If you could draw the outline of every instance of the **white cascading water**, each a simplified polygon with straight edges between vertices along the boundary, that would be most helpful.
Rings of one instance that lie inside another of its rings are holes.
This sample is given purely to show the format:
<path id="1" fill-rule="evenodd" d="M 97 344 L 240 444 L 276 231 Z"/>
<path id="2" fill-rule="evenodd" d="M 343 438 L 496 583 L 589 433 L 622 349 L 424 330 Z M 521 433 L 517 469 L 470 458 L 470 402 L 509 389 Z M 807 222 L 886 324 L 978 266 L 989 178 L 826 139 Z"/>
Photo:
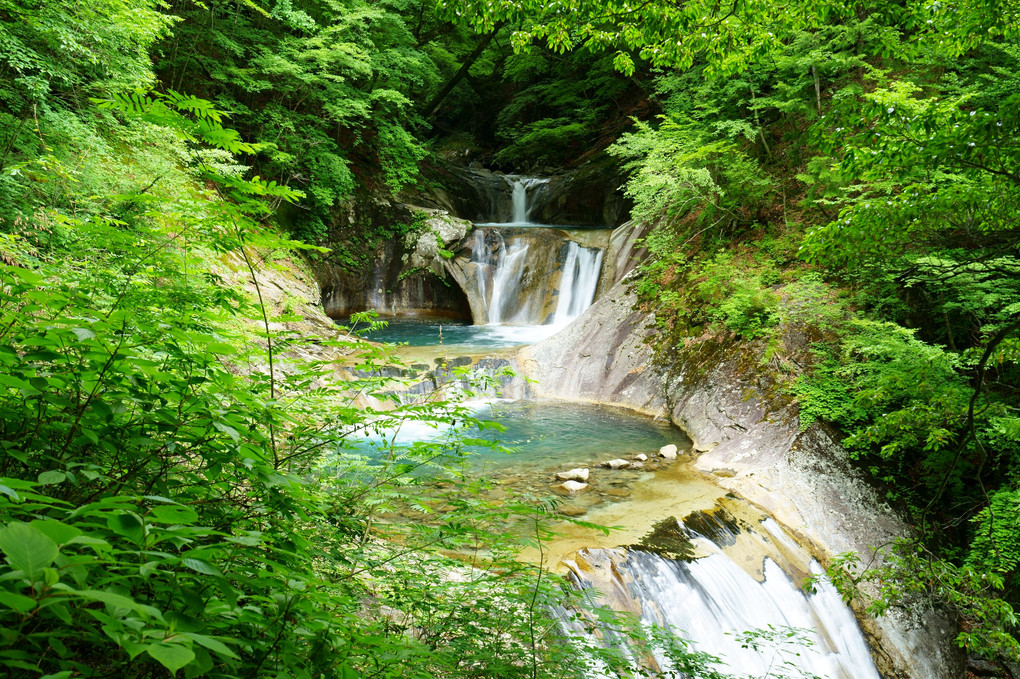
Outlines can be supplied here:
<path id="1" fill-rule="evenodd" d="M 511 176 L 504 177 L 511 187 L 512 195 L 512 217 L 508 225 L 525 226 L 533 224 L 530 219 L 531 206 L 534 202 L 528 199 L 532 197 L 533 190 L 544 186 L 548 183 L 547 179 Z"/>
<path id="2" fill-rule="evenodd" d="M 624 567 L 634 579 L 633 590 L 642 605 L 642 621 L 648 624 L 667 625 L 693 642 L 694 648 L 721 657 L 728 672 L 743 676 L 762 676 L 770 668 L 773 652 L 761 653 L 742 647 L 737 635 L 748 630 L 789 627 L 804 630 L 812 646 L 796 649 L 799 656 L 789 652 L 784 659 L 809 676 L 817 676 L 829 679 L 879 679 L 862 635 L 853 617 L 830 584 L 821 583 L 814 594 L 806 594 L 797 588 L 787 574 L 769 558 L 764 561 L 765 580 L 759 583 L 721 552 L 686 563 L 671 561 L 653 554 L 636 552 Z M 660 659 L 660 666 L 668 667 L 666 659 Z M 821 571 L 815 563 L 812 570 Z"/>
<path id="3" fill-rule="evenodd" d="M 511 188 L 512 200 L 511 222 L 487 224 L 475 230 L 470 260 L 480 268 L 476 278 L 479 296 L 484 303 L 487 323 L 491 325 L 543 325 L 544 330 L 536 331 L 534 339 L 564 325 L 581 314 L 594 300 L 602 264 L 602 251 L 597 248 L 587 248 L 568 240 L 561 273 L 557 282 L 554 271 L 549 273 L 549 284 L 559 291 L 554 312 L 547 318 L 537 317 L 543 305 L 540 299 L 522 299 L 521 295 L 545 295 L 548 289 L 536 289 L 522 293 L 522 283 L 528 275 L 539 273 L 531 271 L 535 263 L 549 259 L 528 248 L 536 247 L 541 240 L 526 233 L 502 234 L 498 227 L 516 227 L 537 226 L 529 219 L 535 195 L 549 180 L 529 177 L 505 176 L 505 180 Z"/>
<path id="4" fill-rule="evenodd" d="M 525 268 L 529 246 L 527 242 L 513 240 L 500 254 L 492 279 L 492 293 L 488 303 L 488 320 L 490 324 L 500 324 L 512 322 L 517 319 L 513 312 L 514 306 L 518 301 L 521 283 Z"/>
<path id="5" fill-rule="evenodd" d="M 576 560 L 567 562 L 576 582 L 585 588 L 592 585 L 587 574 L 611 572 L 610 581 L 596 581 L 595 586 L 605 590 L 608 602 L 626 600 L 638 612 L 643 625 L 665 627 L 691 642 L 692 650 L 702 651 L 722 659 L 721 671 L 740 677 L 762 677 L 783 662 L 803 675 L 829 679 L 880 679 L 856 620 L 828 580 L 820 576 L 811 594 L 799 589 L 789 575 L 771 557 L 762 555 L 762 581 L 755 579 L 712 540 L 696 534 L 692 542 L 704 556 L 688 561 L 670 560 L 649 552 L 595 549 L 579 551 Z M 760 640 L 760 651 L 744 647 L 739 638 L 744 632 L 770 629 L 778 631 L 798 630 L 799 636 L 786 646 Z M 773 519 L 766 519 L 761 525 L 776 544 L 797 547 Z M 654 658 L 662 671 L 671 669 L 668 657 L 657 651 Z M 813 559 L 807 567 L 817 576 L 823 572 Z"/>
<path id="6" fill-rule="evenodd" d="M 476 229 L 474 233 L 473 243 L 471 253 L 471 261 L 480 267 L 489 267 L 494 265 L 496 258 L 493 258 L 489 249 L 486 243 L 486 231 L 482 229 Z M 487 305 L 488 296 L 487 277 L 483 275 L 478 277 L 477 284 L 481 299 L 486 301 Z M 505 244 L 500 236 L 501 247 L 505 250 Z"/>
<path id="7" fill-rule="evenodd" d="M 600 249 L 583 247 L 574 242 L 569 242 L 560 282 L 557 306 L 552 324 L 562 324 L 576 318 L 593 303 L 601 270 L 603 253 Z"/>

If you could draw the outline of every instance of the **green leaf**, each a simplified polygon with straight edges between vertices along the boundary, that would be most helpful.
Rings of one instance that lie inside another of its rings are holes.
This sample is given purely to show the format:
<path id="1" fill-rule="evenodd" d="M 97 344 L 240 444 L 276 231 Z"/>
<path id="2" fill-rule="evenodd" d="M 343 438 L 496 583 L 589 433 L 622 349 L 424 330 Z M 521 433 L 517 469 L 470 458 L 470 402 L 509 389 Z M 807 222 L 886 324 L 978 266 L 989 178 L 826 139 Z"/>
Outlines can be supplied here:
<path id="1" fill-rule="evenodd" d="M 212 424 L 215 429 L 219 431 L 228 435 L 233 441 L 237 442 L 239 439 L 239 434 L 237 430 L 227 425 L 223 424 L 219 422 L 213 422 Z"/>
<path id="2" fill-rule="evenodd" d="M 150 514 L 150 521 L 157 523 L 178 524 L 189 524 L 195 522 L 198 518 L 198 514 L 193 509 L 184 506 L 162 505 L 151 509 Z"/>
<path id="3" fill-rule="evenodd" d="M 17 493 L 12 489 L 5 485 L 0 484 L 0 493 L 4 494 L 16 501 L 20 499 Z"/>
<path id="4" fill-rule="evenodd" d="M 181 561 L 185 566 L 197 572 L 205 575 L 222 576 L 222 573 L 216 569 L 207 562 L 203 560 L 191 558 L 186 558 Z"/>
<path id="5" fill-rule="evenodd" d="M 82 534 L 82 531 L 75 527 L 56 520 L 37 520 L 30 523 L 31 526 L 41 531 L 59 545 L 63 545 L 68 543 Z"/>
<path id="6" fill-rule="evenodd" d="M 146 652 L 154 659 L 160 663 L 173 674 L 193 661 L 196 658 L 194 652 L 190 649 L 178 644 L 164 644 L 151 644 L 146 648 Z"/>
<path id="7" fill-rule="evenodd" d="M 108 525 L 111 530 L 119 535 L 126 537 L 140 545 L 144 537 L 144 526 L 140 518 L 136 515 L 132 513 L 123 513 L 111 516 L 108 520 Z"/>
<path id="8" fill-rule="evenodd" d="M 67 478 L 65 473 L 57 471 L 47 471 L 40 473 L 37 479 L 40 485 L 52 485 L 61 483 Z"/>
<path id="9" fill-rule="evenodd" d="M 232 346 L 225 343 L 214 342 L 206 345 L 206 351 L 213 354 L 222 355 L 231 355 L 236 353 L 238 351 Z"/>
<path id="10" fill-rule="evenodd" d="M 119 608 L 123 608 L 162 619 L 162 614 L 156 608 L 137 602 L 129 597 L 111 592 L 98 590 L 70 590 L 70 594 L 94 601 L 98 601 Z"/>
<path id="11" fill-rule="evenodd" d="M 18 594 L 0 590 L 0 604 L 1 604 L 13 609 L 19 613 L 26 613 L 32 610 L 36 607 L 36 601 L 30 597 Z"/>
<path id="12" fill-rule="evenodd" d="M 34 395 L 40 392 L 28 382 L 24 380 L 8 375 L 0 374 L 0 385 L 6 385 L 20 390 L 27 395 Z"/>
<path id="13" fill-rule="evenodd" d="M 83 341 L 89 339 L 96 338 L 96 333 L 91 330 L 87 328 L 71 328 L 72 332 L 76 335 L 79 341 Z"/>
<path id="14" fill-rule="evenodd" d="M 181 636 L 188 638 L 210 650 L 214 651 L 218 654 L 234 659 L 240 658 L 228 647 L 222 642 L 210 636 L 192 633 L 183 633 Z"/>
<path id="15" fill-rule="evenodd" d="M 23 572 L 33 583 L 44 569 L 50 566 L 59 554 L 58 546 L 53 540 L 35 527 L 22 523 L 10 523 L 0 534 L 0 549 L 6 554 L 8 563 L 14 568 Z"/>

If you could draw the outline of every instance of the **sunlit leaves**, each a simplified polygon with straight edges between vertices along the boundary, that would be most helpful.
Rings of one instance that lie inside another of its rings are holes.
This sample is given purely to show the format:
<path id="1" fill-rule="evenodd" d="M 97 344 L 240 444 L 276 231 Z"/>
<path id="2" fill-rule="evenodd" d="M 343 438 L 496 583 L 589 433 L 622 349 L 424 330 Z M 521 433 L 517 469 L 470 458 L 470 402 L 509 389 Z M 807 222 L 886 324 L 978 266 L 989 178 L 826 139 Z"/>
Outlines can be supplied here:
<path id="1" fill-rule="evenodd" d="M 174 20 L 162 12 L 160 4 L 143 0 L 107 0 L 85 6 L 59 2 L 0 2 L 0 12 L 6 17 L 0 27 L 0 61 L 10 70 L 3 77 L 22 100 L 5 102 L 16 110 L 28 102 L 39 104 L 52 89 L 84 88 L 88 95 L 152 85 L 153 77 L 148 51 L 153 42 L 166 35 Z"/>

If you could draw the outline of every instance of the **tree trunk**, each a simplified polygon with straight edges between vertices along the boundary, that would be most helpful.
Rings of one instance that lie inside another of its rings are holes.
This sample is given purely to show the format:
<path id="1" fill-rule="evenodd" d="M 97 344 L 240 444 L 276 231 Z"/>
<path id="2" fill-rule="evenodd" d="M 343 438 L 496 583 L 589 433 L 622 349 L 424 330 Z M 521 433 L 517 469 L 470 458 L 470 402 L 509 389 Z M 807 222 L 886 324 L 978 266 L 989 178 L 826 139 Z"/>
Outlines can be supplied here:
<path id="1" fill-rule="evenodd" d="M 436 112 L 443 101 L 467 74 L 470 68 L 480 56 L 507 22 L 505 20 L 497 23 L 492 31 L 484 37 L 475 49 L 467 58 L 461 67 L 457 72 L 425 107 L 424 112 L 425 117 L 432 117 Z"/>

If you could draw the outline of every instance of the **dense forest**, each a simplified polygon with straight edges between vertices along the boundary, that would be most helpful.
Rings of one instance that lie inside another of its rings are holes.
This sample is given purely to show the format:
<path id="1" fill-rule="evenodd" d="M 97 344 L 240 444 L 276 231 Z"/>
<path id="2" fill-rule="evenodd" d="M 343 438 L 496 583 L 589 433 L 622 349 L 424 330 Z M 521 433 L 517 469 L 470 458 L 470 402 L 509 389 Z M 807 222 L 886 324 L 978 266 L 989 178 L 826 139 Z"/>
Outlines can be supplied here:
<path id="1" fill-rule="evenodd" d="M 521 546 L 543 545 L 554 505 L 542 500 L 484 500 L 485 481 L 465 472 L 465 447 L 484 423 L 446 397 L 383 409 L 364 406 L 360 394 L 385 397 L 392 385 L 375 368 L 396 361 L 387 349 L 350 335 L 296 332 L 302 310 L 270 299 L 259 275 L 297 261 L 357 271 L 380 244 L 416 229 L 415 223 L 362 218 L 363 206 L 425 190 L 456 163 L 541 175 L 591 165 L 618 178 L 634 219 L 651 225 L 633 288 L 657 321 L 656 357 L 664 363 L 685 342 L 709 332 L 757 349 L 799 407 L 801 428 L 827 427 L 912 530 L 876 563 L 853 553 L 833 559 L 828 572 L 843 594 L 872 615 L 919 600 L 951 616 L 960 649 L 993 665 L 993 676 L 1015 676 L 1020 658 L 1016 612 L 1020 600 L 1020 4 L 1013 0 L 819 2 L 568 0 L 205 0 L 0 0 L 0 671 L 8 677 L 544 677 L 635 676 L 645 671 L 623 647 L 568 644 L 555 613 L 572 604 L 622 638 L 668 647 L 677 676 L 723 677 L 703 652 L 592 604 L 552 573 L 514 558 Z M 449 423 L 463 438 L 420 442 L 374 461 L 350 444 L 363 431 L 415 421 Z M 810 361 L 794 364 L 778 347 L 792 324 L 810 339 Z M 434 519 L 411 522 L 379 520 L 400 508 Z M 362 369 L 338 378 L 335 356 Z M 421 490 L 437 476 L 442 490 Z"/>

